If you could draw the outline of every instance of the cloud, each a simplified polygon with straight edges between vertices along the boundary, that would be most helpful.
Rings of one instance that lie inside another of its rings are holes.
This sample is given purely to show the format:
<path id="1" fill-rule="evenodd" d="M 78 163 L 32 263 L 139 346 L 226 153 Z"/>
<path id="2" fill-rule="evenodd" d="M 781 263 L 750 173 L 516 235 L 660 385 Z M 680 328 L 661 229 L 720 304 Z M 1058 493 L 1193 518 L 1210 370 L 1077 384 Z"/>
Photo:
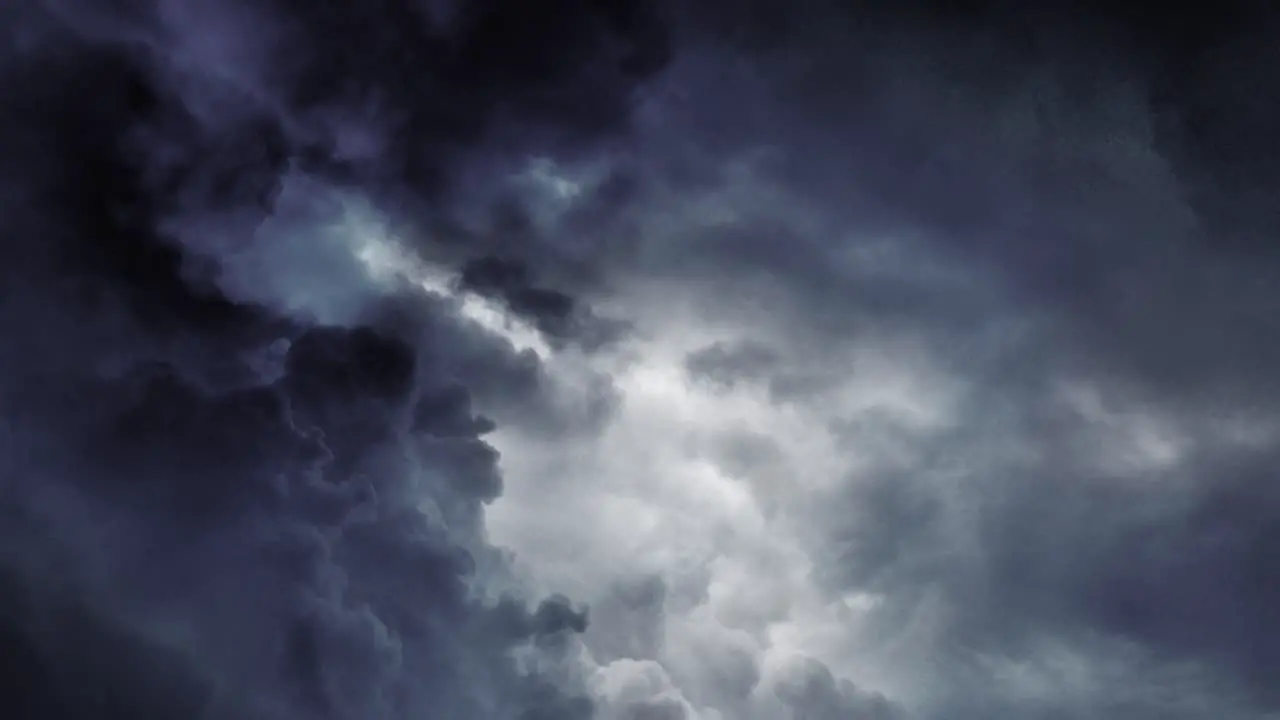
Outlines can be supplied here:
<path id="1" fill-rule="evenodd" d="M 812 659 L 806 657 L 787 669 L 787 675 L 778 682 L 778 693 L 784 704 L 796 717 L 834 718 L 857 717 L 875 720 L 892 717 L 893 711 L 884 699 L 876 696 L 864 697 L 852 683 L 846 680 L 837 682 L 827 667 Z"/>
<path id="2" fill-rule="evenodd" d="M 6 237 L 0 252 L 0 405 L 4 414 L 0 577 L 12 663 L 15 718 L 91 715 L 286 717 L 667 718 L 1268 717 L 1275 712 L 1273 493 L 1266 479 L 1275 454 L 1273 189 L 1268 17 L 1222 7 L 1195 20 L 1167 13 L 1160 22 L 1050 2 L 1040 16 L 1010 7 L 850 10 L 834 3 L 667 6 L 597 2 L 117 3 L 49 2 L 6 11 L 0 146 Z"/>
<path id="3" fill-rule="evenodd" d="M 586 630 L 586 612 L 563 597 L 540 599 L 501 584 L 503 554 L 486 541 L 481 508 L 503 490 L 497 452 L 480 437 L 495 427 L 471 409 L 472 397 L 501 398 L 495 416 L 550 408 L 559 399 L 543 378 L 540 362 L 462 311 L 467 300 L 377 272 L 361 253 L 389 237 L 374 207 L 392 200 L 382 181 L 443 202 L 453 154 L 524 115 L 530 144 L 548 141 L 538 133 L 603 134 L 625 124 L 624 77 L 642 74 L 652 61 L 645 21 L 628 11 L 560 16 L 537 33 L 523 32 L 544 16 L 501 2 L 446 20 L 418 15 L 410 2 L 373 11 L 214 3 L 99 6 L 53 1 L 13 18 L 26 47 L 4 57 L 5 224 L 3 326 L 4 508 L 16 522 L 5 530 L 3 559 L 8 713 L 12 717 L 406 717 L 428 712 L 479 718 L 589 718 L 594 706 L 573 669 L 574 638 Z M 585 62 L 602 52 L 609 37 L 616 68 Z M 520 61 L 498 51 L 517 40 Z"/>
<path id="4" fill-rule="evenodd" d="M 640 337 L 616 376 L 622 399 L 604 458 L 581 459 L 573 503 L 585 492 L 635 531 L 625 535 L 588 523 L 582 534 L 601 543 L 562 568 L 566 537 L 499 506 L 495 521 L 532 567 L 579 584 L 627 559 L 692 586 L 683 609 L 666 600 L 666 644 L 652 652 L 697 705 L 716 681 L 680 670 L 681 643 L 709 649 L 726 627 L 744 631 L 765 668 L 793 649 L 817 656 L 828 670 L 922 717 L 1197 716 L 1263 717 L 1272 711 L 1270 644 L 1248 639 L 1246 627 L 1266 634 L 1271 568 L 1265 520 L 1277 511 L 1259 468 L 1270 462 L 1276 407 L 1269 369 L 1272 253 L 1250 239 L 1271 210 L 1252 193 L 1225 189 L 1265 145 L 1220 141 L 1273 116 L 1257 89 L 1275 82 L 1265 71 L 1224 77 L 1168 87 L 1188 56 L 1230 55 L 1234 68 L 1262 68 L 1266 51 L 1245 41 L 1250 23 L 1221 16 L 1155 34 L 1121 17 L 1058 8 L 1052 25 L 1015 12 L 947 23 L 938 16 L 849 15 L 806 6 L 735 36 L 710 31 L 679 55 L 638 121 L 632 200 L 600 232 L 616 239 L 599 259 Z M 535 450 L 502 436 L 515 479 L 576 471 L 553 462 L 520 468 Z M 1251 113 L 1232 118 L 1203 104 L 1225 86 Z M 724 692 L 705 704 L 747 718 Z M 719 655 L 689 666 L 716 669 L 730 663 Z M 1275 184 L 1249 169 L 1259 188 Z"/>

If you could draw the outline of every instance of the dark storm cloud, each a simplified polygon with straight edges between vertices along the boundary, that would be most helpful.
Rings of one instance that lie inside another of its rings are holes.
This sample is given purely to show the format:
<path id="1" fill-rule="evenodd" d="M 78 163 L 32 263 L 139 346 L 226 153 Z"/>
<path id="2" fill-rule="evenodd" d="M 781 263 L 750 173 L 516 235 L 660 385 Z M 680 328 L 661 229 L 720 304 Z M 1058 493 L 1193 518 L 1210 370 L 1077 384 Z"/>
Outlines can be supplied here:
<path id="1" fill-rule="evenodd" d="M 886 638 L 930 622 L 939 639 L 926 654 L 942 666 L 930 717 L 1255 717 L 1275 710 L 1276 651 L 1274 529 L 1280 508 L 1271 489 L 1280 403 L 1276 382 L 1280 263 L 1267 238 L 1275 223 L 1274 129 L 1280 121 L 1273 44 L 1258 40 L 1277 21 L 1273 11 L 1236 2 L 1152 16 L 1132 9 L 1050 4 L 1031 10 L 977 2 L 962 12 L 849 12 L 816 2 L 791 11 L 759 3 L 762 20 L 725 12 L 717 40 L 745 55 L 748 79 L 691 86 L 718 94 L 682 129 L 706 135 L 710 158 L 770 147 L 743 182 L 787 190 L 771 197 L 819 217 L 802 221 L 762 202 L 641 256 L 656 275 L 706 282 L 705 304 L 758 320 L 762 337 L 744 345 L 714 344 L 686 359 L 691 375 L 717 383 L 758 382 L 776 390 L 804 376 L 818 395 L 849 372 L 821 359 L 883 338 L 911 337 L 931 363 L 967 386 L 952 427 L 921 429 L 891 420 L 831 428 L 875 468 L 815 511 L 829 530 L 816 541 L 831 590 L 883 593 L 876 614 Z M 1045 683 L 1021 697 L 980 672 L 960 681 L 973 655 L 1000 659 L 1010 673 L 1044 673 Z M 1100 397 L 1098 409 L 1069 397 L 1082 386 Z M 710 191 L 716 182 L 680 178 L 690 192 Z M 880 253 L 849 260 L 860 246 Z M 733 96 L 755 90 L 758 104 Z"/>
<path id="2" fill-rule="evenodd" d="M 497 137 L 515 154 L 544 146 L 566 149 L 626 126 L 631 85 L 664 61 L 662 29 L 638 4 L 410 3 L 83 3 L 70 1 L 7 9 L 0 138 L 4 225 L 0 407 L 5 417 L 3 584 L 6 717 L 363 717 L 586 718 L 594 708 L 571 679 L 519 668 L 509 653 L 530 646 L 550 662 L 570 662 L 570 636 L 584 632 L 587 615 L 567 599 L 483 601 L 476 596 L 476 566 L 498 557 L 485 543 L 479 508 L 502 492 L 496 451 L 480 438 L 495 426 L 471 410 L 471 396 L 497 396 L 530 412 L 546 401 L 538 364 L 455 317 L 447 303 L 391 287 L 381 296 L 353 257 L 325 244 L 324 228 L 342 209 L 330 189 L 415 198 L 423 208 L 447 196 L 455 161 L 484 139 Z M 513 307 L 556 318 L 569 297 L 520 288 Z"/>
<path id="3" fill-rule="evenodd" d="M 980 394 L 962 429 L 911 442 L 916 454 L 910 463 L 878 471 L 831 512 L 834 524 L 846 528 L 828 548 L 826 570 L 833 585 L 886 593 L 898 602 L 883 609 L 887 626 L 896 627 L 941 598 L 949 609 L 945 645 L 1012 657 L 1033 657 L 1035 640 L 1046 635 L 1082 639 L 1096 633 L 1138 644 L 1162 663 L 1202 663 L 1225 684 L 1244 683 L 1262 708 L 1276 703 L 1270 681 L 1277 663 L 1273 612 L 1276 566 L 1268 550 L 1274 543 L 1275 493 L 1269 480 L 1275 447 L 1246 447 L 1202 438 L 1183 458 L 1152 465 L 1138 453 L 1125 464 L 1112 462 L 1114 435 L 1126 429 L 1100 427 L 1063 404 L 1023 399 L 1016 410 L 995 408 L 990 395 Z M 1211 435 L 1213 419 L 1201 419 L 1205 427 L 1188 433 L 1203 438 Z M 1009 459 L 1010 447 L 1022 456 Z"/>
<path id="4" fill-rule="evenodd" d="M 780 108 L 747 115 L 719 135 L 786 148 L 759 169 L 763 178 L 783 177 L 800 188 L 800 200 L 829 199 L 847 226 L 869 235 L 908 235 L 908 257 L 985 270 L 1003 300 L 1048 313 L 1085 349 L 1074 362 L 1107 366 L 1171 398 L 1234 389 L 1240 398 L 1265 382 L 1274 363 L 1274 254 L 1262 237 L 1274 204 L 1264 198 L 1277 179 L 1259 167 L 1271 135 L 1252 141 L 1275 122 L 1273 48 L 1250 40 L 1275 18 L 1235 3 L 1159 18 L 1057 7 L 1022 10 L 981 2 L 964 14 L 898 13 L 874 10 L 793 12 L 758 59 L 757 73 Z M 765 288 L 778 277 L 801 297 L 815 325 L 830 323 L 831 306 L 839 302 L 841 329 L 930 320 L 933 332 L 963 338 L 993 310 L 974 292 L 961 292 L 934 279 L 914 287 L 908 278 L 852 277 L 847 263 L 832 261 L 853 240 L 795 237 L 795 229 L 766 226 L 768 215 L 741 226 L 716 229 L 680 252 L 709 267 L 728 262 L 738 274 L 760 271 Z"/>
<path id="5" fill-rule="evenodd" d="M 760 135 L 793 152 L 759 174 L 798 186 L 798 197 L 870 234 L 908 231 L 903 271 L 854 272 L 842 261 L 843 239 L 793 230 L 764 216 L 704 232 L 688 245 L 660 250 L 662 271 L 707 282 L 709 298 L 736 286 L 785 298 L 773 308 L 804 341 L 837 344 L 887 331 L 919 335 L 939 363 L 977 382 L 972 401 L 959 410 L 961 430 L 915 438 L 905 427 L 845 428 L 841 432 L 890 434 L 920 455 L 831 508 L 830 523 L 851 550 L 826 556 L 838 587 L 886 592 L 885 626 L 901 628 L 943 605 L 937 663 L 964 666 L 967 650 L 1043 670 L 1054 690 L 1019 699 L 980 674 L 947 689 L 938 715 L 1007 716 L 1083 714 L 1129 717 L 1253 716 L 1274 708 L 1275 645 L 1270 608 L 1276 564 L 1269 554 L 1277 511 L 1267 472 L 1274 442 L 1225 440 L 1229 423 L 1269 423 L 1275 420 L 1276 257 L 1263 238 L 1275 221 L 1268 132 L 1276 120 L 1269 48 L 1250 39 L 1271 21 L 1223 6 L 1216 15 L 1179 21 L 1154 31 L 1142 20 L 1058 11 L 1054 24 L 1005 14 L 1004 24 L 928 16 L 842 27 L 865 44 L 804 47 L 802 39 L 770 40 L 813 58 L 813 71 L 772 98 L 787 110 L 761 120 L 727 111 L 709 145 Z M 1173 462 L 1103 462 L 1117 431 L 1053 400 L 1060 381 L 1083 379 L 1094 384 L 1119 416 L 1150 414 L 1192 437 Z M 703 375 L 766 375 L 771 387 L 820 386 L 843 369 L 797 375 L 762 345 L 756 355 L 713 350 L 689 359 Z M 1091 686 L 1075 687 L 1044 642 L 1089 667 Z M 918 262 L 978 278 L 974 287 L 919 272 Z"/>
<path id="6" fill-rule="evenodd" d="M 27 578 L 5 577 L 2 593 L 6 626 L 3 636 L 3 660 L 6 670 L 0 683 L 5 695 L 7 711 L 16 717 L 89 717 L 83 712 L 91 707 L 98 717 L 131 717 L 148 718 L 197 717 L 207 708 L 217 708 L 210 689 L 188 661 L 177 652 L 167 652 L 121 631 L 70 600 Z"/>
<path id="7" fill-rule="evenodd" d="M 748 299 L 777 333 L 746 346 L 713 345 L 687 359 L 690 371 L 718 383 L 766 381 L 775 400 L 817 396 L 848 369 L 823 365 L 839 348 L 888 335 L 912 336 L 939 366 L 972 382 L 953 427 L 923 430 L 879 422 L 832 429 L 852 442 L 910 446 L 823 503 L 810 519 L 825 588 L 881 594 L 872 641 L 932 623 L 917 669 L 926 717 L 1254 717 L 1279 707 L 1276 602 L 1274 439 L 1256 428 L 1276 419 L 1280 259 L 1266 240 L 1275 227 L 1273 17 L 1224 2 L 1202 15 L 1145 14 L 1052 2 L 1036 12 L 992 2 L 892 10 L 821 3 L 700 4 L 686 10 L 680 49 L 744 59 L 745 72 L 698 81 L 661 99 L 679 137 L 649 136 L 666 149 L 609 144 L 631 126 L 638 85 L 665 66 L 673 47 L 650 4 L 590 2 L 93 3 L 63 0 L 6 10 L 0 145 L 5 235 L 0 263 L 4 527 L 0 569 L 9 660 L 15 717 L 364 717 L 587 718 L 594 710 L 571 680 L 518 671 L 508 652 L 532 646 L 554 665 L 585 630 L 608 658 L 656 656 L 667 600 L 661 581 L 619 591 L 591 617 L 569 600 L 479 602 L 472 594 L 478 566 L 493 564 L 479 509 L 502 492 L 496 452 L 482 437 L 504 421 L 536 422 L 551 437 L 597 428 L 616 400 L 603 380 L 564 410 L 538 358 L 455 318 L 450 302 L 377 286 L 344 243 L 320 232 L 359 196 L 424 230 L 403 242 L 461 273 L 459 287 L 496 300 L 554 340 L 596 346 L 614 334 L 574 292 L 628 276 L 693 279 L 709 309 Z M 737 180 L 786 188 L 737 217 L 670 240 L 629 232 L 663 190 L 691 197 Z M 805 660 L 770 689 L 795 717 L 892 717 L 897 707 Z M 548 227 L 538 223 L 539 200 L 499 190 L 526 154 L 615 164 Z M 1112 458 L 1135 416 L 1164 420 L 1179 432 L 1174 459 Z M 746 696 L 761 678 L 752 658 L 715 658 L 700 694 Z M 637 718 L 685 718 L 681 702 L 647 697 L 622 710 Z M 1108 401 L 1088 412 L 1059 397 L 1066 381 L 1094 388 Z M 1047 685 L 1019 691 L 1004 680 L 1039 672 Z M 744 170 L 728 161 L 768 145 Z M 1234 438 L 1241 422 L 1263 440 Z"/>
<path id="8" fill-rule="evenodd" d="M 678 148 L 642 167 L 619 213 L 662 213 L 661 192 L 698 196 L 746 185 L 735 216 L 694 217 L 676 238 L 637 234 L 601 251 L 606 272 L 688 281 L 701 311 L 755 323 L 763 336 L 744 345 L 714 344 L 686 359 L 691 374 L 721 385 L 760 381 L 775 400 L 820 396 L 850 372 L 836 361 L 851 346 L 907 337 L 932 364 L 966 385 L 947 427 L 920 429 L 886 418 L 831 429 L 875 469 L 820 502 L 811 519 L 825 582 L 834 594 L 858 589 L 884 597 L 874 614 L 886 649 L 901 632 L 931 633 L 917 671 L 927 700 L 910 700 L 929 717 L 1257 717 L 1275 710 L 1276 655 L 1274 526 L 1280 512 L 1270 478 L 1280 407 L 1276 384 L 1280 264 L 1267 239 L 1275 224 L 1274 128 L 1280 119 L 1273 44 L 1260 41 L 1275 13 L 1234 3 L 1153 17 L 1127 8 L 1055 3 L 1030 9 L 980 2 L 952 12 L 845 11 L 831 4 L 752 4 L 751 12 L 708 9 L 691 37 L 746 69 L 698 78 L 696 60 L 673 69 L 670 138 L 658 116 L 653 136 Z M 817 670 L 803 706 L 850 713 Z M 1072 395 L 1096 392 L 1101 408 Z"/>

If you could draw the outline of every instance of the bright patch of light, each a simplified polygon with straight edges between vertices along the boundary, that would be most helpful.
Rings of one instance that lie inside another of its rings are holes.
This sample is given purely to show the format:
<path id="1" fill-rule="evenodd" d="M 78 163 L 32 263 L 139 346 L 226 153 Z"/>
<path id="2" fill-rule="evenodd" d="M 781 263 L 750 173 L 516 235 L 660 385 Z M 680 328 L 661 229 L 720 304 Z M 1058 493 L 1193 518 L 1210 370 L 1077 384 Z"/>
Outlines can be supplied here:
<path id="1" fill-rule="evenodd" d="M 861 469 L 856 443 L 834 435 L 835 424 L 886 411 L 913 427 L 933 427 L 948 421 L 948 396 L 905 347 L 848 357 L 850 376 L 812 403 L 779 402 L 760 386 L 716 387 L 690 376 L 684 364 L 688 354 L 718 340 L 742 340 L 751 332 L 702 321 L 697 308 L 647 303 L 633 297 L 625 306 L 653 313 L 634 317 L 638 332 L 620 348 L 591 355 L 553 351 L 533 327 L 490 300 L 459 289 L 455 277 L 407 253 L 387 226 L 367 212 L 349 212 L 357 253 L 372 277 L 384 283 L 410 282 L 429 295 L 453 301 L 461 317 L 540 356 L 548 375 L 570 388 L 588 373 L 607 373 L 621 397 L 621 405 L 598 435 L 551 440 L 506 423 L 488 438 L 501 453 L 507 492 L 486 510 L 491 541 L 516 550 L 516 573 L 534 590 L 561 592 L 592 603 L 618 583 L 653 574 L 662 577 L 668 589 L 662 656 L 652 660 L 622 660 L 598 667 L 593 681 L 607 717 L 635 699 L 666 700 L 685 708 L 689 717 L 721 718 L 722 711 L 689 703 L 701 688 L 715 686 L 726 658 L 750 658 L 767 677 L 782 671 L 800 655 L 820 659 L 838 674 L 892 689 L 892 677 L 879 675 L 874 650 L 859 648 L 862 620 L 879 602 L 869 595 L 829 596 L 815 584 L 800 511 L 808 501 L 845 483 Z M 771 444 L 768 462 L 742 470 L 724 458 L 727 439 L 753 436 Z M 758 689 L 739 701 L 751 704 L 750 717 L 769 717 L 770 692 Z M 564 198 L 576 191 L 568 182 L 542 176 L 537 181 Z"/>
<path id="2" fill-rule="evenodd" d="M 498 302 L 458 287 L 456 275 L 432 266 L 405 250 L 386 225 L 367 209 L 350 202 L 342 221 L 347 227 L 357 256 L 365 266 L 371 277 L 383 283 L 406 281 L 414 284 L 430 295 L 452 299 L 457 302 L 459 315 L 511 343 L 519 351 L 531 350 L 544 359 L 551 355 L 551 349 L 536 328 L 526 321 L 510 313 Z"/>

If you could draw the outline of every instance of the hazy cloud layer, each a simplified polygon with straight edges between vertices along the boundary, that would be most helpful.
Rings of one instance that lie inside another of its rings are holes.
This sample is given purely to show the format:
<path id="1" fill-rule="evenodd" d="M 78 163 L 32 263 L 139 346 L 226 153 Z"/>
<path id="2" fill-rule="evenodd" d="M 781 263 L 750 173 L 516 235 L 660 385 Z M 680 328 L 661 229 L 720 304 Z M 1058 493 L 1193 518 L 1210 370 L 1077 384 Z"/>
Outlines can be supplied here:
<path id="1" fill-rule="evenodd" d="M 1271 476 L 1280 437 L 1276 223 L 1274 14 L 1231 2 L 1160 17 L 1098 3 L 938 4 L 543 2 L 45 1 L 1 10 L 0 209 L 5 219 L 1 266 L 0 584 L 7 717 L 460 718 L 670 720 L 893 718 L 1271 718 L 1280 712 L 1280 565 L 1275 556 L 1280 499 Z"/>

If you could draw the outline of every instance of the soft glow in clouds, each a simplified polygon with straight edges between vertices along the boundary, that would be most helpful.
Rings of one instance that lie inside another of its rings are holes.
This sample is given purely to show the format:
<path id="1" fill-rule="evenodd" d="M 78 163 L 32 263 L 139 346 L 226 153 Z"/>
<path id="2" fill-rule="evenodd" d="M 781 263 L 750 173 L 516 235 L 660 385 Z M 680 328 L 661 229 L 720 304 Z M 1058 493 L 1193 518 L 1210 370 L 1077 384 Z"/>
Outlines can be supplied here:
<path id="1" fill-rule="evenodd" d="M 812 583 L 813 564 L 797 537 L 800 518 L 788 512 L 787 505 L 803 505 L 812 491 L 835 486 L 851 469 L 825 436 L 823 414 L 804 407 L 774 407 L 759 392 L 716 389 L 689 377 L 682 361 L 690 348 L 662 336 L 631 350 L 628 366 L 614 376 L 622 400 L 611 422 L 595 440 L 548 447 L 522 437 L 518 427 L 496 432 L 509 492 L 486 513 L 491 536 L 498 544 L 517 549 L 517 566 L 553 589 L 596 603 L 607 601 L 609 589 L 652 576 L 668 588 L 654 632 L 655 660 L 686 699 L 734 718 L 747 707 L 770 708 L 771 685 L 758 686 L 755 676 L 798 654 L 813 655 L 846 672 L 858 669 L 858 660 L 830 642 L 829 632 L 856 633 L 861 598 L 831 600 L 820 597 Z M 765 452 L 765 459 L 744 473 L 737 453 Z M 871 409 L 866 401 L 845 409 L 849 419 Z M 882 393 L 887 402 L 922 403 L 921 399 Z M 605 672 L 621 672 L 607 662 Z"/>
<path id="2" fill-rule="evenodd" d="M 947 701 L 926 684 L 948 610 L 941 598 L 918 606 L 907 624 L 887 632 L 883 617 L 897 600 L 890 594 L 855 589 L 831 592 L 825 505 L 865 485 L 870 493 L 886 466 L 912 466 L 923 438 L 955 432 L 971 383 L 929 359 L 928 348 L 904 336 L 870 337 L 812 359 L 788 347 L 787 331 L 767 316 L 744 315 L 704 298 L 697 287 L 672 279 L 635 283 L 601 303 L 630 322 L 629 339 L 591 354 L 548 345 L 531 324 L 492 300 L 459 286 L 457 278 L 414 257 L 374 209 L 350 207 L 348 217 L 355 251 L 376 279 L 408 281 L 432 295 L 451 299 L 458 314 L 516 348 L 535 353 L 558 388 L 570 388 L 602 375 L 610 378 L 619 400 L 603 426 L 586 436 L 548 439 L 535 424 L 505 423 L 488 437 L 500 453 L 507 491 L 484 514 L 490 540 L 514 551 L 515 571 L 526 590 L 564 593 L 589 604 L 598 620 L 583 638 L 583 656 L 605 717 L 629 718 L 635 707 L 659 708 L 688 719 L 804 717 L 787 699 L 813 682 L 830 682 L 837 712 L 892 713 L 883 693 L 903 712 Z M 1093 429 L 1091 457 L 1104 472 L 1151 474 L 1176 463 L 1185 443 L 1159 416 L 1116 407 L 1121 400 L 1086 382 L 1064 383 L 1050 398 Z M 1089 650 L 1054 645 L 1029 662 L 978 654 L 966 659 L 1016 704 L 1099 693 Z M 541 159 L 515 178 L 533 193 L 543 188 L 561 213 L 571 211 L 576 186 Z M 908 269 L 870 240 L 844 262 L 871 273 L 939 274 L 925 261 Z M 950 499 L 948 542 L 959 563 L 969 562 L 975 519 L 962 496 Z M 758 210 L 759 194 L 732 195 L 717 187 L 712 194 L 725 222 Z M 994 467 L 1002 451 L 996 442 L 976 462 Z M 944 476 L 935 490 L 948 494 L 965 491 Z M 957 454 L 952 479 L 974 471 Z M 897 439 L 883 433 L 886 424 L 907 434 Z M 685 197 L 663 218 L 694 200 Z M 1126 653 L 1119 645 L 1100 652 Z"/>
<path id="3" fill-rule="evenodd" d="M 0 717 L 22 720 L 225 717 L 240 720 L 1275 720 L 1280 672 L 1280 495 L 1271 479 L 1280 460 L 1280 257 L 1270 241 L 1278 224 L 1274 19 L 1224 0 L 1202 17 L 1163 12 L 1158 21 L 1105 3 L 849 3 L 834 2 L 655 3 L 639 0 L 34 1 L 0 6 L 0 427 Z"/>
<path id="4" fill-rule="evenodd" d="M 780 687 L 789 668 L 811 656 L 835 670 L 838 681 L 888 685 L 893 679 L 858 642 L 860 618 L 878 599 L 856 593 L 827 598 L 814 583 L 814 563 L 803 544 L 804 509 L 857 476 L 859 454 L 841 448 L 838 425 L 887 416 L 925 427 L 947 423 L 947 383 L 927 371 L 909 349 L 878 348 L 847 359 L 847 377 L 811 401 L 778 401 L 758 384 L 721 385 L 690 370 L 688 358 L 714 344 L 749 342 L 771 328 L 717 327 L 687 304 L 674 311 L 658 302 L 616 302 L 623 307 L 654 309 L 631 317 L 635 339 L 591 356 L 551 350 L 530 325 L 492 301 L 458 287 L 456 280 L 410 256 L 371 209 L 347 208 L 354 250 L 375 278 L 409 280 L 431 294 L 455 298 L 458 313 L 520 349 L 535 351 L 558 382 L 572 386 L 586 370 L 610 375 L 621 399 L 606 425 L 590 437 L 550 443 L 511 424 L 489 436 L 501 453 L 507 491 L 485 514 L 491 541 L 516 551 L 516 570 L 535 587 L 606 606 L 619 587 L 655 581 L 664 592 L 612 619 L 623 627 L 652 612 L 657 621 L 643 629 L 653 654 L 642 657 L 612 657 L 614 626 L 590 631 L 585 640 L 587 662 L 597 666 L 594 690 L 622 719 L 630 702 L 686 707 L 690 718 L 779 717 Z M 568 182 L 544 176 L 557 187 Z"/>
<path id="5" fill-rule="evenodd" d="M 450 299 L 457 303 L 457 312 L 461 317 L 478 325 L 486 332 L 509 342 L 519 351 L 531 351 L 544 360 L 550 356 L 551 350 L 535 327 L 521 318 L 505 311 L 497 301 L 458 287 L 458 277 L 432 266 L 408 252 L 384 220 L 379 218 L 372 208 L 350 201 L 343 215 L 343 236 L 349 239 L 351 251 L 367 270 L 374 281 L 389 287 L 403 281 L 435 297 Z"/>

